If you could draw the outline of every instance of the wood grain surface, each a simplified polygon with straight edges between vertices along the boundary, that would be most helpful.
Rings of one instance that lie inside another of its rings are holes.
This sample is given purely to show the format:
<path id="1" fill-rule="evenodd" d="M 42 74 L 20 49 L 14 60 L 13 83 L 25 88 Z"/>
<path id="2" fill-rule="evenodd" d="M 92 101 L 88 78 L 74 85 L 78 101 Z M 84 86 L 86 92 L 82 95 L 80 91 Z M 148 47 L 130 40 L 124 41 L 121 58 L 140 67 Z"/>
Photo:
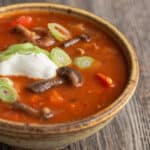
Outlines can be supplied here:
<path id="1" fill-rule="evenodd" d="M 122 111 L 116 116 L 114 120 L 100 131 L 88 138 L 68 146 L 64 150 L 150 150 L 150 0 L 44 0 L 42 1 L 49 2 L 65 4 L 85 9 L 98 15 L 103 17 L 117 26 L 119 30 L 123 32 L 135 48 L 139 59 L 140 67 L 140 79 L 137 90 L 132 99 Z M 39 2 L 43 0 L 0 0 L 0 6 L 24 2 Z M 0 150 L 15 150 L 15 148 L 2 144 L 0 144 Z"/>

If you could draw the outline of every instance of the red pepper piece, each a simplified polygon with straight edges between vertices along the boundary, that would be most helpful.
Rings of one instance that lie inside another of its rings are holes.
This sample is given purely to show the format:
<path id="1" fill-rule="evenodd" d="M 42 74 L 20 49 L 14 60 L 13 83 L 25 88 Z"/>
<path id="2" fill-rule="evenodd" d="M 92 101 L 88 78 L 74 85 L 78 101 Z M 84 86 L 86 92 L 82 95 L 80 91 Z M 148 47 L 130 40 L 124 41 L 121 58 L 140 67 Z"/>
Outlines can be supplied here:
<path id="1" fill-rule="evenodd" d="M 113 81 L 110 77 L 105 75 L 101 73 L 98 73 L 96 74 L 99 79 L 100 79 L 103 84 L 109 87 L 114 87 L 115 85 Z"/>
<path id="2" fill-rule="evenodd" d="M 30 27 L 33 19 L 32 18 L 31 16 L 22 16 L 18 18 L 17 18 L 13 21 L 11 23 L 11 27 L 15 27 L 16 25 L 20 24 L 26 27 Z"/>

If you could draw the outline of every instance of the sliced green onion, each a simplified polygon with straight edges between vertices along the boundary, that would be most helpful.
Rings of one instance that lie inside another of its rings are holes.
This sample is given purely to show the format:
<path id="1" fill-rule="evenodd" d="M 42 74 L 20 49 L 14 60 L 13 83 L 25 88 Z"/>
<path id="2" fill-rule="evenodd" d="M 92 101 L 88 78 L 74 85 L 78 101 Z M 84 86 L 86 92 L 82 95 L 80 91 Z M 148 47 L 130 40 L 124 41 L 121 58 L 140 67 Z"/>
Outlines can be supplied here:
<path id="1" fill-rule="evenodd" d="M 69 39 L 70 37 L 70 33 L 66 28 L 61 25 L 57 23 L 49 23 L 48 26 L 50 32 L 55 39 L 59 41 L 64 41 Z"/>
<path id="2" fill-rule="evenodd" d="M 74 64 L 80 68 L 83 69 L 89 68 L 93 63 L 94 62 L 94 58 L 93 58 L 89 56 L 84 56 L 80 57 L 76 57 L 74 60 Z"/>
<path id="3" fill-rule="evenodd" d="M 59 67 L 70 65 L 72 62 L 71 58 L 70 57 L 63 49 L 57 47 L 52 49 L 50 54 L 51 56 L 51 60 Z"/>
<path id="4" fill-rule="evenodd" d="M 0 78 L 0 100 L 6 103 L 12 103 L 16 101 L 17 101 L 17 97 L 18 97 L 17 93 L 13 86 L 13 83 L 10 79 L 6 78 Z"/>
<path id="5" fill-rule="evenodd" d="M 43 53 L 49 57 L 50 57 L 50 56 L 49 52 L 43 49 L 39 48 L 39 47 L 34 45 L 31 43 L 25 43 L 21 44 L 15 44 L 9 47 L 4 51 L 0 53 L 0 61 L 3 61 L 8 59 L 14 55 L 17 54 L 24 54 L 37 53 L 35 54 L 39 53 Z"/>

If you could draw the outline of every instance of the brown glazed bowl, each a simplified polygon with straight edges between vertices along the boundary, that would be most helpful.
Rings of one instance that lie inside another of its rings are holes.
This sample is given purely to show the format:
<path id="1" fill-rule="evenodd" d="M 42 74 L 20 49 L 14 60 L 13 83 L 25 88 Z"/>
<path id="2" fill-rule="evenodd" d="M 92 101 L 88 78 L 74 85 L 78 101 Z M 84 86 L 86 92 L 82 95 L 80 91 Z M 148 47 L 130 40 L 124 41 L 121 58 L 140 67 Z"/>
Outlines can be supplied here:
<path id="1" fill-rule="evenodd" d="M 106 125 L 127 103 L 133 94 L 137 85 L 139 73 L 138 61 L 134 50 L 123 34 L 118 31 L 113 25 L 101 18 L 95 15 L 83 10 L 66 6 L 48 3 L 27 3 L 23 4 L 20 4 L 3 7 L 0 8 L 0 17 L 7 15 L 11 13 L 16 13 L 16 11 L 32 11 L 36 10 L 47 11 L 51 11 L 63 13 L 86 19 L 92 22 L 97 26 L 98 26 L 116 42 L 120 48 L 124 55 L 126 59 L 129 72 L 128 82 L 124 90 L 120 96 L 110 105 L 106 108 L 101 111 L 82 120 L 67 123 L 53 124 L 46 125 L 34 124 L 30 124 L 14 122 L 0 119 L 0 142 L 19 147 L 27 149 L 58 149 L 67 145 L 74 142 L 89 136 L 97 131 Z"/>

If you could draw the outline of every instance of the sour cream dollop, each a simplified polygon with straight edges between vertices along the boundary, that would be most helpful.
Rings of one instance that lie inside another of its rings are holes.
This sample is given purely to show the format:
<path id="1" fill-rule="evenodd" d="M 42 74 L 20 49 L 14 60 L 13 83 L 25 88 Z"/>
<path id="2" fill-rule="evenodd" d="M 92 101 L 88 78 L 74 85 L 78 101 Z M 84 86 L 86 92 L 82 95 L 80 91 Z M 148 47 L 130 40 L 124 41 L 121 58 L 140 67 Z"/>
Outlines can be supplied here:
<path id="1" fill-rule="evenodd" d="M 49 57 L 42 53 L 37 53 L 39 54 L 34 53 L 28 54 L 19 54 L 17 53 L 10 58 L 1 62 L 0 63 L 0 75 L 13 76 L 25 76 L 30 78 L 45 79 L 51 78 L 55 76 L 56 76 L 56 74 L 57 66 L 51 61 Z"/>

